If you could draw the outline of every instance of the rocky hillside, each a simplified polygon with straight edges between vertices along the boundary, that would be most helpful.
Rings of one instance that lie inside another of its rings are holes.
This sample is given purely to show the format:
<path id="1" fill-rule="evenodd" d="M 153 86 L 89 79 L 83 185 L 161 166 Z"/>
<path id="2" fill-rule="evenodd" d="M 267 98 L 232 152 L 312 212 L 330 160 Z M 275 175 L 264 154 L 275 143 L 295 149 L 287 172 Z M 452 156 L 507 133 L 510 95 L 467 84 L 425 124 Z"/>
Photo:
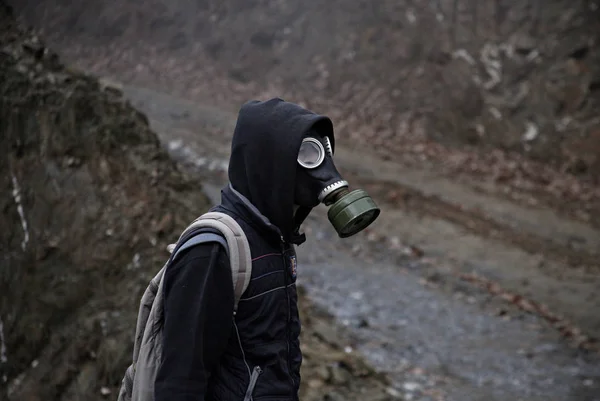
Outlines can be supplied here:
<path id="1" fill-rule="evenodd" d="M 40 5 L 34 1 L 20 1 L 18 8 L 46 28 L 53 39 L 66 45 L 76 36 L 75 42 L 89 44 L 88 53 L 106 52 L 107 63 L 119 54 L 124 62 L 139 63 L 137 74 L 157 73 L 164 68 L 197 69 L 196 82 L 180 83 L 194 88 L 207 78 L 227 78 L 235 92 L 247 87 L 256 93 L 270 87 L 285 88 L 289 95 L 316 108 L 337 109 L 333 117 L 346 123 L 340 131 L 359 142 L 406 152 L 427 138 L 445 145 L 468 145 L 488 151 L 495 149 L 516 153 L 597 181 L 600 170 L 600 123 L 597 111 L 600 100 L 600 6 L 596 0 L 511 1 L 495 0 L 382 1 L 375 4 L 366 0 L 347 0 L 295 2 L 228 0 L 219 2 L 154 0 L 141 6 L 134 0 L 123 3 L 105 0 L 73 6 L 70 2 L 55 0 Z M 122 49 L 122 44 L 135 42 L 138 49 Z M 156 58 L 137 57 L 145 53 Z"/>
<path id="2" fill-rule="evenodd" d="M 229 0 L 218 1 L 162 0 L 99 0 L 78 4 L 63 0 L 10 0 L 24 18 L 44 30 L 47 37 L 69 60 L 99 75 L 110 75 L 123 82 L 146 87 L 167 88 L 175 96 L 234 110 L 248 98 L 278 95 L 326 113 L 335 120 L 338 136 L 357 148 L 400 163 L 434 169 L 451 177 L 463 177 L 485 192 L 483 181 L 493 181 L 507 197 L 531 205 L 546 204 L 576 218 L 600 226 L 600 118 L 598 114 L 600 99 L 600 3 L 596 0 L 511 1 L 507 0 L 446 0 L 424 1 L 313 0 L 300 2 Z"/>
<path id="3" fill-rule="evenodd" d="M 145 116 L 130 106 L 117 89 L 100 85 L 96 79 L 65 66 L 34 32 L 16 23 L 7 6 L 0 2 L 0 135 L 1 238 L 3 260 L 0 279 L 0 400 L 90 400 L 113 399 L 131 355 L 133 334 L 139 299 L 148 282 L 167 257 L 166 246 L 192 218 L 206 210 L 209 205 L 200 183 L 184 174 L 161 147 L 156 135 L 150 130 Z M 306 355 L 304 393 L 308 399 L 351 399 L 358 396 L 382 400 L 387 398 L 386 383 L 358 359 L 344 352 L 338 342 L 341 338 L 326 316 L 308 312 L 309 305 L 303 304 L 302 313 L 308 315 L 303 336 Z"/>
<path id="4" fill-rule="evenodd" d="M 207 202 L 198 183 L 188 181 L 164 153 L 154 133 L 150 131 L 145 117 L 127 104 L 116 90 L 101 87 L 95 79 L 67 69 L 36 35 L 17 26 L 2 5 L 0 17 L 0 121 L 2 196 L 1 232 L 3 255 L 0 308 L 2 349 L 1 371 L 3 392 L 14 400 L 55 399 L 75 399 L 91 392 L 100 394 L 101 387 L 115 384 L 130 355 L 131 334 L 136 315 L 135 308 L 148 277 L 166 257 L 165 246 L 193 215 L 205 210 Z"/>

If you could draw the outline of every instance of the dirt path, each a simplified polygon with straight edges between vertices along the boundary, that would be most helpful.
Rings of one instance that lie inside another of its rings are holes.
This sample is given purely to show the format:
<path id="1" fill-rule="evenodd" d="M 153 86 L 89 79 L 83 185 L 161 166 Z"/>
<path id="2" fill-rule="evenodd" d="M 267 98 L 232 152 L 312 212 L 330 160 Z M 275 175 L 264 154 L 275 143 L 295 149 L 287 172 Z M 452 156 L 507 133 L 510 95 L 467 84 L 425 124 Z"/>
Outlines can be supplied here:
<path id="1" fill-rule="evenodd" d="M 596 312 L 600 307 L 597 257 L 600 243 L 600 233 L 589 226 L 563 218 L 544 208 L 530 209 L 481 193 L 426 171 L 414 171 L 345 150 L 342 145 L 335 156 L 338 166 L 352 184 L 368 188 L 383 209 L 382 218 L 365 234 L 343 241 L 337 238 L 327 221 L 324 210 L 318 209 L 305 223 L 309 241 L 299 249 L 303 284 L 313 300 L 339 319 L 354 337 L 354 346 L 377 367 L 391 376 L 399 394 L 407 398 L 427 400 L 442 397 L 452 400 L 596 400 L 600 391 L 600 366 L 597 354 L 575 348 L 544 318 L 545 314 L 563 316 L 591 337 L 600 335 L 600 319 Z M 205 177 L 205 190 L 218 202 L 218 189 L 225 182 L 229 139 L 236 117 L 231 112 L 198 105 L 146 89 L 125 87 L 124 91 L 134 105 L 147 113 L 162 140 L 173 154 Z M 488 287 L 495 296 L 475 285 L 472 277 L 481 277 L 492 282 Z M 565 329 L 569 322 L 557 321 L 563 333 L 578 334 Z M 595 344 L 577 336 L 570 336 L 592 348 Z"/>

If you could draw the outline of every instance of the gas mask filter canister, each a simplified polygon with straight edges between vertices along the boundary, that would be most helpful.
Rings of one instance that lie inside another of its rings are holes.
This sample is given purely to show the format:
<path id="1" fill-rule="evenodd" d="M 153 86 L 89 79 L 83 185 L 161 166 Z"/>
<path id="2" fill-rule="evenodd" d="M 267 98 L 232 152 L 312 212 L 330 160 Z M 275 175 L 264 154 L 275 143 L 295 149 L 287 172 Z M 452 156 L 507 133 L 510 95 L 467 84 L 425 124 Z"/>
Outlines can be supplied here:
<path id="1" fill-rule="evenodd" d="M 361 231 L 375 221 L 380 214 L 380 210 L 372 199 L 364 190 L 359 189 L 349 192 L 347 181 L 341 179 L 323 188 L 318 197 L 318 201 L 328 206 L 328 218 L 341 239 L 349 237 Z M 302 142 L 298 156 L 298 163 L 303 167 L 310 170 L 319 167 L 327 156 L 333 157 L 333 150 L 328 137 L 324 137 L 325 147 L 321 141 L 312 137 L 307 137 Z"/>

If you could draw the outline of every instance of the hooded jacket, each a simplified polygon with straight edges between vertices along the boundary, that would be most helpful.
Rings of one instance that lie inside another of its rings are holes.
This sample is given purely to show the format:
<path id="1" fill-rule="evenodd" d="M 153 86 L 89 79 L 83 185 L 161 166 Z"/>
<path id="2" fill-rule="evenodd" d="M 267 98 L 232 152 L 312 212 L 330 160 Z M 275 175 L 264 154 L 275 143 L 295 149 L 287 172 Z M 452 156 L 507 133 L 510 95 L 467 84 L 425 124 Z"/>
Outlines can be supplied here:
<path id="1" fill-rule="evenodd" d="M 241 107 L 233 137 L 229 169 L 229 184 L 221 191 L 222 203 L 211 210 L 229 214 L 240 224 L 249 240 L 252 257 L 252 274 L 250 284 L 240 300 L 237 313 L 233 315 L 233 288 L 226 251 L 217 243 L 205 243 L 185 250 L 166 268 L 164 280 L 164 309 L 163 354 L 155 385 L 155 401 L 255 400 L 284 401 L 297 400 L 300 381 L 301 352 L 299 345 L 300 323 L 297 306 L 295 245 L 301 242 L 294 219 L 294 192 L 298 153 L 302 139 L 313 129 L 324 135 L 328 135 L 333 143 L 333 128 L 329 118 L 316 114 L 297 105 L 276 98 L 266 101 L 250 101 Z"/>

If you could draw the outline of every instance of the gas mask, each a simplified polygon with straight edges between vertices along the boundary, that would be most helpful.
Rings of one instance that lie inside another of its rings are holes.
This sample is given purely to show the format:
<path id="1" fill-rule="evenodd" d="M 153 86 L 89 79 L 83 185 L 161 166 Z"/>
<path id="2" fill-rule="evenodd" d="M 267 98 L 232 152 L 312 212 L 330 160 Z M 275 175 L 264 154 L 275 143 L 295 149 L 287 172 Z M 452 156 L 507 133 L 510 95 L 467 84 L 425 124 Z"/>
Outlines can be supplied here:
<path id="1" fill-rule="evenodd" d="M 329 207 L 327 217 L 341 238 L 349 237 L 359 232 L 371 224 L 380 215 L 380 210 L 372 199 L 364 190 L 359 189 L 349 192 L 348 182 L 342 179 L 333 162 L 333 156 L 334 150 L 328 137 L 315 134 L 303 139 L 297 158 L 298 165 L 295 194 L 295 202 L 298 207 L 295 214 L 295 218 L 297 229 L 301 223 L 307 216 L 311 209 L 322 203 Z"/>

